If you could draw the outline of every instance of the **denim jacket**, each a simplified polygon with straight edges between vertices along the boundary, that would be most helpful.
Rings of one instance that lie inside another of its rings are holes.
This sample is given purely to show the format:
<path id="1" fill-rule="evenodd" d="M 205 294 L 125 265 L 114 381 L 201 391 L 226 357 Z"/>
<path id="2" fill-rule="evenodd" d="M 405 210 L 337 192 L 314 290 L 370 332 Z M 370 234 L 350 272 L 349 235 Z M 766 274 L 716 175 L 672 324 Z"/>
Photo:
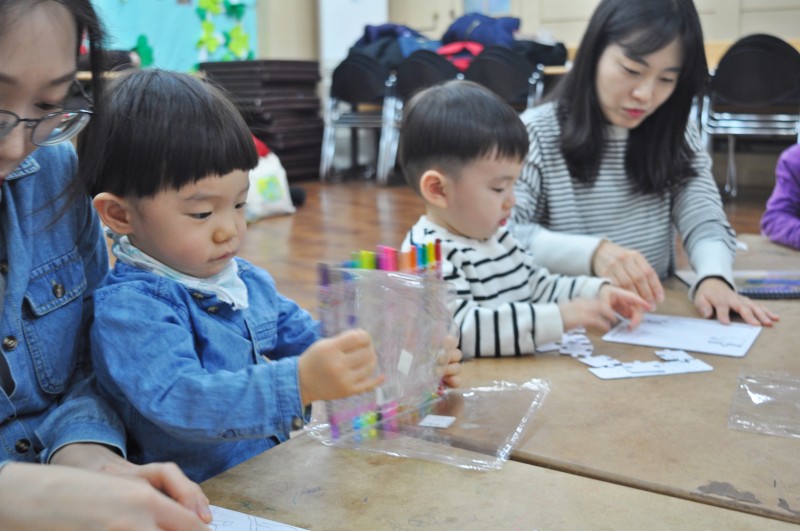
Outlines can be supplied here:
<path id="1" fill-rule="evenodd" d="M 240 278 L 247 284 L 249 308 L 235 311 L 215 295 L 190 289 L 177 281 L 118 262 L 95 295 L 96 315 L 91 334 L 93 358 L 99 387 L 119 413 L 129 432 L 129 456 L 133 462 L 175 461 L 192 480 L 202 481 L 286 440 L 291 430 L 299 428 L 310 418 L 301 401 L 298 380 L 298 356 L 319 338 L 319 327 L 308 313 L 278 293 L 273 280 L 266 272 L 237 257 Z"/>
<path id="2" fill-rule="evenodd" d="M 47 461 L 57 449 L 72 442 L 99 442 L 123 451 L 125 437 L 121 421 L 97 394 L 90 376 L 88 333 L 92 315 L 92 292 L 108 270 L 108 257 L 99 222 L 88 199 L 71 202 L 65 211 L 66 190 L 76 170 L 76 157 L 71 144 L 65 143 L 50 147 L 40 147 L 3 182 L 0 206 L 0 265 L 7 273 L 0 333 L 0 349 L 14 379 L 14 386 L 10 396 L 0 388 L 0 460 Z"/>

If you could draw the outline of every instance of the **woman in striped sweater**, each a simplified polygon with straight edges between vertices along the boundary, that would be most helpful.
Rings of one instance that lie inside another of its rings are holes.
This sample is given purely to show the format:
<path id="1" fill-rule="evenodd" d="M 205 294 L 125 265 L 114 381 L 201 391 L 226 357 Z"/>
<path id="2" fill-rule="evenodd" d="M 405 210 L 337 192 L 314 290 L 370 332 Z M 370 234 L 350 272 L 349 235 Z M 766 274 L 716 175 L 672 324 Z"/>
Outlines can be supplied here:
<path id="1" fill-rule="evenodd" d="M 771 325 L 778 317 L 759 304 L 735 293 L 732 276 L 735 236 L 724 214 L 708 156 L 694 124 L 688 120 L 693 99 L 701 92 L 707 73 L 701 25 L 692 0 L 603 0 L 592 16 L 572 68 L 544 104 L 521 115 L 528 131 L 530 148 L 515 190 L 517 201 L 512 217 L 512 232 L 545 268 L 565 274 L 593 274 L 606 277 L 655 304 L 664 298 L 660 280 L 673 273 L 676 230 L 699 280 L 688 291 L 700 314 L 728 324 L 732 311 L 753 325 Z"/>

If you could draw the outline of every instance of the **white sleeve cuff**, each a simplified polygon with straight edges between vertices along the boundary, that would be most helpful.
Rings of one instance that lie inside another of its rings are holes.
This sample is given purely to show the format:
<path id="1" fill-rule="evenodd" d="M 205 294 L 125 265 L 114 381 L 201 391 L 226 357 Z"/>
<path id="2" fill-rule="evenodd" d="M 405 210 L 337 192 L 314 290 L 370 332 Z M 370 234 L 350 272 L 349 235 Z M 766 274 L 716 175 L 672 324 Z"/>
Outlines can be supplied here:
<path id="1" fill-rule="evenodd" d="M 558 305 L 554 303 L 548 303 L 544 304 L 534 304 L 535 317 L 536 321 L 534 325 L 534 344 L 539 345 L 562 340 L 564 330 L 563 323 Z"/>
<path id="2" fill-rule="evenodd" d="M 544 266 L 551 272 L 569 275 L 592 275 L 591 263 L 595 250 L 603 239 L 598 237 L 550 231 L 541 227 L 531 235 L 529 250 L 533 255 L 538 263 Z"/>
<path id="3" fill-rule="evenodd" d="M 697 279 L 690 288 L 689 293 L 690 300 L 694 300 L 694 297 L 697 287 L 702 280 L 709 277 L 719 277 L 725 280 L 731 287 L 735 289 L 735 285 L 732 272 L 733 262 L 730 249 L 724 242 L 711 240 L 707 241 L 698 242 L 691 251 L 690 256 L 690 262 L 692 269 L 697 273 Z"/>

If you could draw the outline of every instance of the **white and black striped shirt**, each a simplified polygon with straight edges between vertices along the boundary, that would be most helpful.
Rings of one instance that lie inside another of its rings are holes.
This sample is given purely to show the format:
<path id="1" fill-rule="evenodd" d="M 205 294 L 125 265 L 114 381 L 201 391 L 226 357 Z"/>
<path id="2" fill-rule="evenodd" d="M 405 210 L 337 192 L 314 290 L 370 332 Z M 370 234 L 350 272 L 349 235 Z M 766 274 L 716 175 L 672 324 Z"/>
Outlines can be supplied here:
<path id="1" fill-rule="evenodd" d="M 605 280 L 584 276 L 574 277 L 550 274 L 545 268 L 539 266 L 506 229 L 502 228 L 491 238 L 481 241 L 456 235 L 422 216 L 407 234 L 402 247 L 406 252 L 413 245 L 441 241 L 443 278 L 448 282 L 454 295 L 449 304 L 460 332 L 460 348 L 465 357 L 496 357 L 534 353 L 535 345 L 560 340 L 564 330 L 558 303 L 581 297 L 594 299 Z"/>
<path id="2" fill-rule="evenodd" d="M 517 202 L 513 214 L 511 232 L 546 268 L 568 274 L 590 274 L 592 254 L 603 237 L 621 246 L 640 251 L 661 278 L 665 278 L 674 272 L 675 230 L 680 234 L 692 266 L 700 279 L 720 275 L 733 285 L 731 272 L 735 248 L 735 235 L 723 211 L 719 193 L 711 173 L 711 160 L 702 145 L 695 125 L 690 121 L 685 134 L 694 153 L 692 165 L 698 175 L 686 181 L 677 193 L 643 195 L 636 192 L 625 171 L 624 162 L 628 130 L 611 125 L 596 183 L 584 184 L 572 180 L 560 148 L 560 126 L 557 119 L 555 103 L 551 102 L 525 112 L 521 117 L 529 133 L 530 150 L 515 190 Z"/>

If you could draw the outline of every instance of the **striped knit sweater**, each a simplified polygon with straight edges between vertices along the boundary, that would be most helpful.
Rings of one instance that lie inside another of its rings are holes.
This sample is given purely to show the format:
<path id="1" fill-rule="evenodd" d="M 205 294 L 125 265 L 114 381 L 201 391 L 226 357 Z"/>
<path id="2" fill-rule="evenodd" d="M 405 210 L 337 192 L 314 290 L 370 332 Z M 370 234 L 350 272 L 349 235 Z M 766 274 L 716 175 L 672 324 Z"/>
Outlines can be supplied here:
<path id="1" fill-rule="evenodd" d="M 735 248 L 735 237 L 723 211 L 718 190 L 711 174 L 711 161 L 701 142 L 695 125 L 690 121 L 686 134 L 694 155 L 693 166 L 697 174 L 676 193 L 642 195 L 635 192 L 625 173 L 624 160 L 628 130 L 609 125 L 609 137 L 596 182 L 592 186 L 573 182 L 560 149 L 560 128 L 556 115 L 555 103 L 548 103 L 522 113 L 522 119 L 529 133 L 530 150 L 515 190 L 517 200 L 510 229 L 519 241 L 547 268 L 567 274 L 590 274 L 592 255 L 602 239 L 607 239 L 619 245 L 640 251 L 662 279 L 674 272 L 675 230 L 680 234 L 692 267 L 701 279 L 711 276 L 721 276 L 733 285 L 731 272 Z"/>
<path id="2" fill-rule="evenodd" d="M 551 274 L 545 269 L 534 263 L 532 256 L 519 246 L 507 229 L 501 228 L 491 239 L 480 241 L 456 235 L 422 216 L 407 234 L 402 246 L 403 250 L 408 250 L 410 245 L 441 241 L 443 278 L 447 281 L 454 295 L 449 304 L 460 332 L 460 348 L 465 357 L 498 357 L 533 353 L 536 345 L 562 339 L 563 324 L 557 303 L 580 297 L 595 298 L 605 280 L 584 276 L 571 277 Z"/>

